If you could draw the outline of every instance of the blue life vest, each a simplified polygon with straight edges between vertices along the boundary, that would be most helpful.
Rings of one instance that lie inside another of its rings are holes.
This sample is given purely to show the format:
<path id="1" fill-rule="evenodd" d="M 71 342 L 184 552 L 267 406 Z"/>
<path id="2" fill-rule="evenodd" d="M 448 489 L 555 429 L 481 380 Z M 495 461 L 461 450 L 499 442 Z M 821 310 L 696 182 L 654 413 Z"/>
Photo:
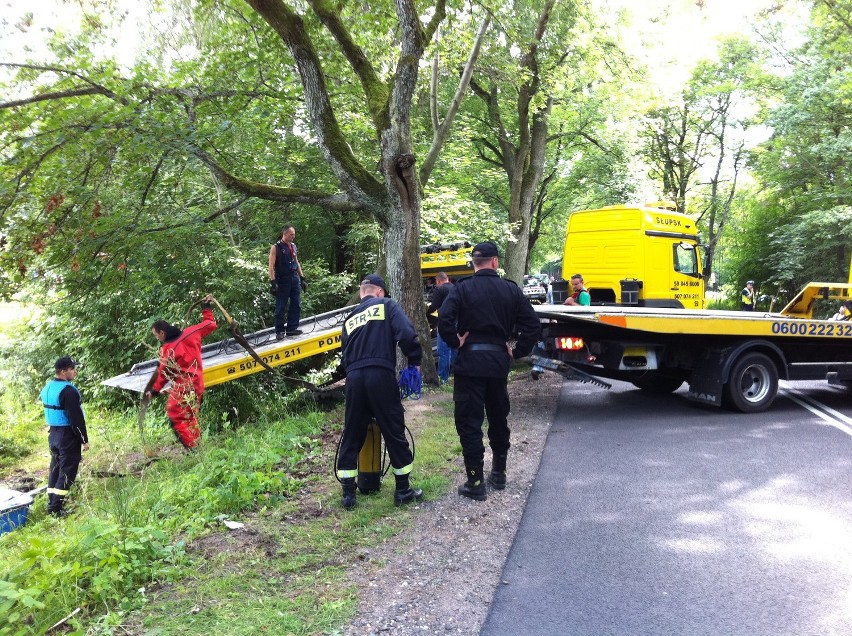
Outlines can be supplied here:
<path id="1" fill-rule="evenodd" d="M 66 413 L 60 405 L 59 398 L 61 392 L 68 386 L 77 391 L 77 389 L 68 381 L 53 379 L 47 383 L 40 395 L 41 400 L 44 406 L 46 422 L 48 426 L 69 426 L 70 424 Z"/>

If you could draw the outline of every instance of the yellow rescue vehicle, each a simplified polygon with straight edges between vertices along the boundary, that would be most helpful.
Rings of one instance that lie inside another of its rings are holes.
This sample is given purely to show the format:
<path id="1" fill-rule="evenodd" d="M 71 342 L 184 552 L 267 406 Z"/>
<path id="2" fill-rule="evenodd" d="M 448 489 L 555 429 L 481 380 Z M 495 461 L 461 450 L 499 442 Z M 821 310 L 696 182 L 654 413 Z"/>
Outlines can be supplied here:
<path id="1" fill-rule="evenodd" d="M 472 247 L 468 241 L 459 241 L 448 243 L 437 243 L 426 245 L 420 247 L 421 272 L 423 278 L 429 278 L 442 271 L 452 277 L 465 276 L 474 272 L 470 254 Z"/>

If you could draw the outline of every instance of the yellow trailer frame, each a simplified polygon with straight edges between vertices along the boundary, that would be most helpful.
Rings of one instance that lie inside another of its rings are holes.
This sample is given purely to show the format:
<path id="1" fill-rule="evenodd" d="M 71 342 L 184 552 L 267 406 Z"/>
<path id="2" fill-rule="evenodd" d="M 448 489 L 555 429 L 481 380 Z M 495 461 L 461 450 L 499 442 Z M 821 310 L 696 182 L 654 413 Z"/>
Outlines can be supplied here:
<path id="1" fill-rule="evenodd" d="M 341 345 L 341 326 L 343 319 L 354 307 L 346 307 L 301 320 L 299 328 L 305 332 L 301 335 L 280 340 L 275 340 L 274 329 L 266 329 L 245 335 L 246 339 L 265 363 L 274 368 L 339 349 Z M 265 369 L 246 350 L 231 338 L 223 341 L 204 345 L 202 349 L 203 376 L 206 388 L 257 373 Z M 104 385 L 133 391 L 141 393 L 159 363 L 158 358 L 135 364 L 130 371 L 103 381 Z"/>

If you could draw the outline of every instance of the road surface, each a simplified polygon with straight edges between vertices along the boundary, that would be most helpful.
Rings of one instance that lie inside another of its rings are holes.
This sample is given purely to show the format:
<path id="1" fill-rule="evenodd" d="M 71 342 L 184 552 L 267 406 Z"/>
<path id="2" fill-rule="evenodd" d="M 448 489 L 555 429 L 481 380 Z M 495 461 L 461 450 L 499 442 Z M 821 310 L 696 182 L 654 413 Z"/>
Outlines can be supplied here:
<path id="1" fill-rule="evenodd" d="M 610 391 L 566 381 L 527 506 L 481 634 L 487 636 L 511 635 L 608 636 L 678 635 L 689 636 L 823 636 L 852 634 L 852 400 L 847 393 L 816 382 L 785 383 L 776 403 L 766 413 L 746 415 L 697 406 L 683 399 L 684 386 L 673 395 L 654 396 L 617 381 Z"/>

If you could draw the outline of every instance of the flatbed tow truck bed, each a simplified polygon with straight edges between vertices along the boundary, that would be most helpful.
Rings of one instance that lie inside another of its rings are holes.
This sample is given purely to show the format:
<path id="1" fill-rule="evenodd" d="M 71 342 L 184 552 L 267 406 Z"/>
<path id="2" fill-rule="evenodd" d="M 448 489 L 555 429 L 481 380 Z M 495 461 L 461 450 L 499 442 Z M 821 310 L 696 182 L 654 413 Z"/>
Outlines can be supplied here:
<path id="1" fill-rule="evenodd" d="M 341 348 L 341 326 L 343 319 L 353 308 L 347 307 L 301 320 L 299 326 L 303 334 L 277 341 L 273 327 L 244 335 L 246 340 L 256 352 L 270 367 L 274 368 Z M 265 370 L 233 337 L 225 340 L 202 346 L 205 387 L 209 387 Z M 158 364 L 158 359 L 136 363 L 130 371 L 103 381 L 104 385 L 141 393 Z"/>
<path id="2" fill-rule="evenodd" d="M 645 390 L 663 393 L 674 391 L 685 382 L 689 383 L 689 400 L 745 412 L 759 412 L 769 407 L 777 395 L 779 380 L 825 379 L 836 386 L 852 386 L 852 322 L 810 318 L 815 299 L 848 300 L 852 284 L 811 283 L 780 313 L 652 308 L 629 306 L 587 306 L 541 305 L 533 307 L 543 322 L 543 346 L 535 354 L 590 375 L 628 381 Z"/>

